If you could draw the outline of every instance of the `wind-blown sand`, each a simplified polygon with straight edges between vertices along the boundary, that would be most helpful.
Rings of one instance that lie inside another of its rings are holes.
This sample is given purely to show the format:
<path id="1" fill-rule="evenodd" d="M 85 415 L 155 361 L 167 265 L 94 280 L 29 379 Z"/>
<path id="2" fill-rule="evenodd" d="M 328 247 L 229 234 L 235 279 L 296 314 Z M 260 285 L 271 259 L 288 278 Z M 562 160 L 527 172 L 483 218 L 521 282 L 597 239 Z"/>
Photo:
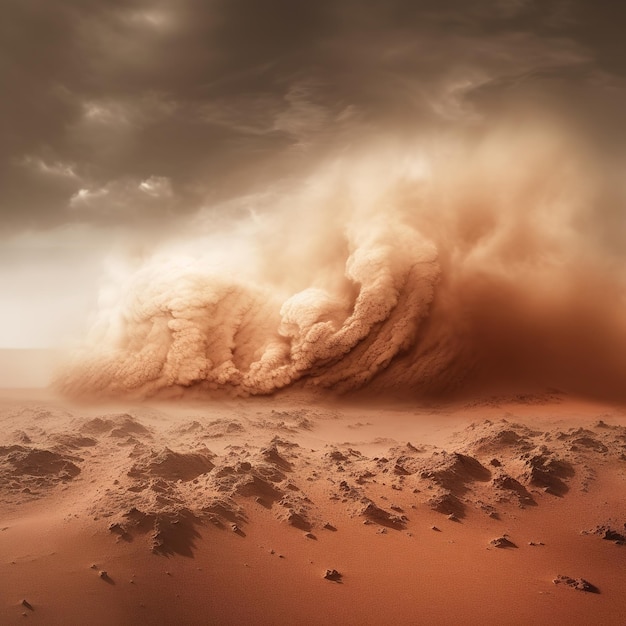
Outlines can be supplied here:
<path id="1" fill-rule="evenodd" d="M 277 398 L 169 404 L 72 405 L 44 391 L 4 391 L 0 407 L 0 489 L 2 495 L 0 533 L 0 623 L 83 624 L 312 624 L 449 623 L 490 624 L 623 624 L 625 614 L 626 542 L 626 412 L 621 408 L 574 400 L 557 393 L 501 398 L 447 406 L 325 404 L 310 396 L 285 395 Z"/>

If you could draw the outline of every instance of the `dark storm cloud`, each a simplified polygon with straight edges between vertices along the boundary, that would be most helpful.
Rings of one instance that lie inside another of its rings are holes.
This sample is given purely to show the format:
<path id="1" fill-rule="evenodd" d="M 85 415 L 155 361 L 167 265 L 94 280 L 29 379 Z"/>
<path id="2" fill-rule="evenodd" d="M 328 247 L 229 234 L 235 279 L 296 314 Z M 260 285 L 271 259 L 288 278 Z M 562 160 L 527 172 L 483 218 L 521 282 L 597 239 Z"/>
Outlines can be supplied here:
<path id="1" fill-rule="evenodd" d="M 617 31 L 618 15 L 604 17 L 583 3 L 522 0 L 362 2 L 357 0 L 304 2 L 290 0 L 148 1 L 9 0 L 4 6 L 0 40 L 0 71 L 5 95 L 0 102 L 3 129 L 0 150 L 0 208 L 4 227 L 47 227 L 74 221 L 126 224 L 158 222 L 243 191 L 265 187 L 273 180 L 292 175 L 334 151 L 352 148 L 362 135 L 415 132 L 454 127 L 478 129 L 494 118 L 527 105 L 569 116 L 589 135 L 619 148 L 614 121 L 625 99 Z M 149 193 L 145 189 L 155 180 L 162 182 Z"/>

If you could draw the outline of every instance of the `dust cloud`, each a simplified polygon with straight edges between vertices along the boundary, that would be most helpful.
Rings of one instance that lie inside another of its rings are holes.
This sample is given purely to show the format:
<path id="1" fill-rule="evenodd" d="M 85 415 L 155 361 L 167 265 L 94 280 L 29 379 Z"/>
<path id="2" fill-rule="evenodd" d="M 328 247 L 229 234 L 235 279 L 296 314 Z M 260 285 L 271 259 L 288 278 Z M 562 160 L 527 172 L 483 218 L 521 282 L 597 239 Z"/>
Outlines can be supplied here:
<path id="1" fill-rule="evenodd" d="M 343 393 L 415 397 L 469 395 L 503 391 L 520 393 L 553 387 L 586 395 L 621 397 L 626 369 L 623 260 L 619 246 L 607 246 L 603 215 L 612 180 L 600 160 L 559 126 L 538 124 L 520 129 L 514 124 L 498 125 L 479 137 L 431 133 L 396 141 L 366 138 L 310 164 L 308 173 L 295 182 L 268 181 L 266 190 L 205 209 L 188 219 L 181 234 L 138 258 L 112 261 L 91 332 L 55 383 L 66 393 L 77 396 L 257 395 L 298 386 Z"/>

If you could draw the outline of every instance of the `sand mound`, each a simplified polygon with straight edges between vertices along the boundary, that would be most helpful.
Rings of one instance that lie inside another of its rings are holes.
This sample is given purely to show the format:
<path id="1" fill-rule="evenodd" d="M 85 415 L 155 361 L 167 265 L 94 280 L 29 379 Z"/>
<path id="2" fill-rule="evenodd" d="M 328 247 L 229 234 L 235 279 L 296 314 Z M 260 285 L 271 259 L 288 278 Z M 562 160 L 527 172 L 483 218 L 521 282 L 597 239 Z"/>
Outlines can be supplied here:
<path id="1" fill-rule="evenodd" d="M 564 480 L 570 478 L 575 474 L 574 466 L 569 462 L 557 457 L 543 446 L 538 454 L 526 454 L 522 456 L 528 469 L 524 474 L 527 481 L 530 485 L 537 486 L 541 488 L 548 493 L 559 496 L 564 495 L 570 488 Z"/>
<path id="2" fill-rule="evenodd" d="M 522 505 L 536 505 L 536 503 L 529 491 L 517 480 L 506 474 L 500 474 L 493 479 L 493 487 L 498 492 L 502 492 L 502 496 L 498 496 L 498 500 L 501 501 L 505 500 L 508 501 L 513 497 Z"/>
<path id="3" fill-rule="evenodd" d="M 512 423 L 504 419 L 496 423 L 486 420 L 483 424 L 469 427 L 470 431 L 469 444 L 475 452 L 481 454 L 498 451 L 505 449 L 509 449 L 521 452 L 526 451 L 534 447 L 535 444 L 533 440 L 541 434 L 521 424 Z"/>
<path id="4" fill-rule="evenodd" d="M 211 460 L 215 456 L 208 449 L 191 453 L 185 453 L 175 452 L 167 447 L 160 451 L 152 451 L 141 456 L 133 465 L 127 474 L 133 478 L 159 477 L 171 481 L 189 481 L 212 470 L 214 466 Z"/>
<path id="5" fill-rule="evenodd" d="M 50 450 L 13 445 L 0 447 L 0 459 L 2 459 L 3 470 L 4 476 L 25 477 L 36 477 L 51 481 L 69 480 L 77 476 L 81 470 L 73 461 L 81 462 L 82 458 L 66 456 Z"/>
<path id="6" fill-rule="evenodd" d="M 79 426 L 80 432 L 92 435 L 100 435 L 107 434 L 113 437 L 123 438 L 124 437 L 131 437 L 135 435 L 140 435 L 146 437 L 150 436 L 150 430 L 140 423 L 136 418 L 128 414 L 124 413 L 122 414 L 115 414 L 92 418 L 83 422 Z"/>
<path id="7" fill-rule="evenodd" d="M 51 438 L 60 447 L 68 449 L 78 449 L 96 446 L 98 442 L 96 438 L 79 435 L 63 433 L 64 434 L 54 434 Z"/>
<path id="8" fill-rule="evenodd" d="M 245 428 L 239 421 L 230 419 L 213 419 L 208 421 L 205 419 L 201 418 L 185 422 L 171 430 L 172 434 L 178 436 L 193 436 L 197 438 L 201 438 L 216 439 L 236 435 L 243 432 Z"/>
<path id="9" fill-rule="evenodd" d="M 368 520 L 384 526 L 396 529 L 404 529 L 407 518 L 402 515 L 397 515 L 383 509 L 371 501 L 366 501 L 360 512 L 360 514 Z"/>
<path id="10" fill-rule="evenodd" d="M 421 478 L 430 480 L 445 489 L 456 492 L 462 492 L 466 489 L 466 485 L 474 481 L 489 481 L 491 477 L 491 472 L 473 457 L 455 452 L 451 454 L 444 452 L 435 452 L 428 463 L 428 469 L 421 470 Z"/>
<path id="11" fill-rule="evenodd" d="M 150 548 L 155 553 L 167 556 L 167 555 L 178 554 L 184 556 L 192 556 L 196 540 L 200 536 L 196 528 L 199 523 L 197 516 L 187 509 L 183 508 L 171 511 L 161 512 L 146 512 L 133 507 L 123 515 L 124 522 L 112 523 L 109 527 L 109 531 L 126 541 L 131 541 L 135 535 L 148 535 Z"/>

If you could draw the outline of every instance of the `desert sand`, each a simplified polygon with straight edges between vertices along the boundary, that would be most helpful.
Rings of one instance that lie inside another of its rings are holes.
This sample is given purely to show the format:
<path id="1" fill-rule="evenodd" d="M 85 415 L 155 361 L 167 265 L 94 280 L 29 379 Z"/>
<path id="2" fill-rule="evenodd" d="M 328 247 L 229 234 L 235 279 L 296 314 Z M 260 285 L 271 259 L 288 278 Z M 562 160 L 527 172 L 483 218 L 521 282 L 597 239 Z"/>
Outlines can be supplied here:
<path id="1" fill-rule="evenodd" d="M 325 0 L 114 0 L 9 0 L 1 3 L 0 62 L 2 140 L 0 144 L 0 623 L 75 626 L 197 625 L 626 625 L 626 91 L 625 2 L 517 0 Z"/>
<path id="2" fill-rule="evenodd" d="M 250 400 L 75 404 L 44 390 L 3 390 L 0 408 L 0 509 L 0 622 L 54 624 L 455 624 L 623 624 L 626 616 L 626 526 L 626 411 L 621 407 L 578 400 L 557 392 L 459 402 L 447 405 L 333 403 L 300 393 Z"/>

